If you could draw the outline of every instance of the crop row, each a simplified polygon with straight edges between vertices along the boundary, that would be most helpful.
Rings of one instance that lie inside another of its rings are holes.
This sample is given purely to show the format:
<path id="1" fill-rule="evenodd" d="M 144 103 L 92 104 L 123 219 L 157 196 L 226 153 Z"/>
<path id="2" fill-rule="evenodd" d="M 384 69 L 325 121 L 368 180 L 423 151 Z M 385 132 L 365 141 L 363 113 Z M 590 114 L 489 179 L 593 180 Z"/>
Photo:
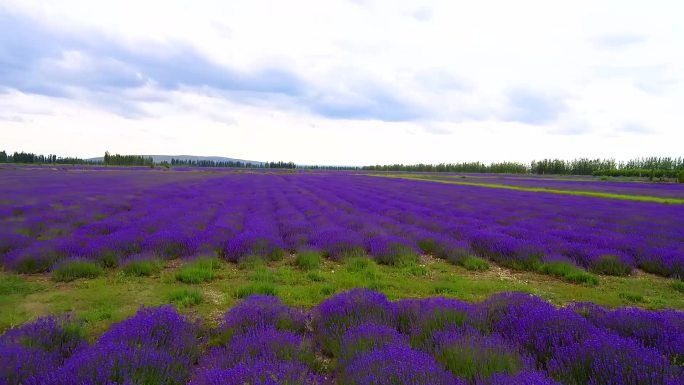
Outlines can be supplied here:
<path id="1" fill-rule="evenodd" d="M 587 178 L 565 179 L 554 177 L 495 175 L 470 174 L 470 175 L 413 174 L 418 176 L 444 180 L 480 183 L 500 184 L 508 186 L 539 188 L 575 191 L 603 192 L 616 194 L 659 197 L 684 199 L 684 184 L 674 183 L 657 183 L 637 182 L 605 181 L 595 178 Z"/>
<path id="2" fill-rule="evenodd" d="M 350 255 L 368 254 L 382 263 L 397 264 L 413 261 L 422 252 L 458 263 L 471 254 L 517 268 L 531 268 L 549 262 L 572 264 L 599 273 L 625 275 L 636 267 L 665 276 L 684 277 L 684 206 L 504 190 L 338 173 L 296 173 L 292 174 L 111 171 L 73 173 L 18 170 L 17 185 L 7 186 L 0 209 L 0 251 L 4 267 L 26 273 L 47 271 L 61 261 L 75 258 L 93 260 L 105 266 L 115 266 L 130 258 L 171 258 L 213 253 L 233 262 L 254 254 L 272 260 L 301 250 L 314 249 L 335 260 Z"/>
<path id="3" fill-rule="evenodd" d="M 330 384 L 378 385 L 505 384 L 529 385 L 568 384 L 675 385 L 684 382 L 684 313 L 673 311 L 649 311 L 631 308 L 609 310 L 584 302 L 559 309 L 537 297 L 519 293 L 501 293 L 477 304 L 444 298 L 411 299 L 390 302 L 383 294 L 365 289 L 355 289 L 330 298 L 309 311 L 284 305 L 277 297 L 257 295 L 249 297 L 226 313 L 218 327 L 210 328 L 179 315 L 173 307 L 143 308 L 134 316 L 113 326 L 91 345 L 80 334 L 78 322 L 68 316 L 42 318 L 6 332 L 0 339 L 0 383 L 8 385 L 129 384 L 155 385 Z"/>

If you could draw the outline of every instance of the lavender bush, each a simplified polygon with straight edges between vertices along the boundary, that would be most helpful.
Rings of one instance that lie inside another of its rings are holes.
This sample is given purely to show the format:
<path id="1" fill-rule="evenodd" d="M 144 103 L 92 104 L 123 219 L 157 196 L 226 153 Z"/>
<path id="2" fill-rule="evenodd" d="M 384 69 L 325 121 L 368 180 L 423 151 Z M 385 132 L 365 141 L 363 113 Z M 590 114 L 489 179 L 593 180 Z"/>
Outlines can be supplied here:
<path id="1" fill-rule="evenodd" d="M 113 325 L 89 347 L 70 316 L 43 318 L 5 332 L 0 338 L 0 385 L 131 385 L 300 384 L 304 385 L 361 384 L 413 385 L 417 384 L 508 385 L 673 385 L 682 383 L 684 373 L 680 359 L 683 317 L 678 311 L 652 311 L 629 308 L 609 310 L 586 302 L 560 309 L 537 297 L 520 293 L 501 293 L 475 305 L 442 298 L 413 299 L 389 302 L 384 295 L 364 289 L 356 289 L 333 296 L 308 312 L 287 306 L 275 296 L 251 296 L 229 310 L 218 328 L 207 330 L 181 316 L 171 307 L 143 308 L 133 317 Z"/>

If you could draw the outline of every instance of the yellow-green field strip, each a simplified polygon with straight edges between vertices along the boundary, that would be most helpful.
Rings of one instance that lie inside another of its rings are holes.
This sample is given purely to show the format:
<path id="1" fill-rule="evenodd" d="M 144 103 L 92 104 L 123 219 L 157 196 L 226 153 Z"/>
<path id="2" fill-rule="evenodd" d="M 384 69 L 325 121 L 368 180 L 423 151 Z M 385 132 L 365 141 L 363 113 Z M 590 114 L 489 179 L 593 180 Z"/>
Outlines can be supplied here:
<path id="1" fill-rule="evenodd" d="M 401 175 L 366 174 L 370 176 L 400 179 L 425 181 L 439 183 L 483 187 L 532 192 L 539 192 L 580 196 L 584 196 L 613 199 L 672 204 L 684 204 L 684 199 L 636 195 L 619 194 L 604 192 L 586 191 L 566 190 L 536 187 L 525 187 L 491 183 L 471 182 L 447 180 L 432 178 L 421 176 Z"/>

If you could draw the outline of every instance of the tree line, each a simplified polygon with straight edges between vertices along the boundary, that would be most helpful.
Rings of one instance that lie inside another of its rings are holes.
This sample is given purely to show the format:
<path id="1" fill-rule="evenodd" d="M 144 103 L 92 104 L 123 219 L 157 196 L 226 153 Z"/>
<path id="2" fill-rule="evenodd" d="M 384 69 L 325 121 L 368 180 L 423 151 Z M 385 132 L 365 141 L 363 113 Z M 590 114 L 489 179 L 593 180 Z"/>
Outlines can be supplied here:
<path id="1" fill-rule="evenodd" d="M 424 172 L 457 172 L 480 173 L 501 173 L 524 174 L 529 172 L 529 168 L 525 164 L 514 162 L 506 162 L 486 164 L 479 162 L 467 162 L 465 163 L 416 164 L 412 165 L 397 164 L 389 165 L 382 165 L 366 166 L 362 167 L 363 170 L 376 171 L 401 171 Z"/>
<path id="2" fill-rule="evenodd" d="M 0 152 L 0 163 L 12 163 L 35 164 L 99 164 L 100 162 L 73 157 L 63 157 L 52 154 L 46 155 L 40 155 L 32 153 L 20 152 L 8 153 L 4 150 Z"/>
<path id="3" fill-rule="evenodd" d="M 116 154 L 112 155 L 107 151 L 104 156 L 103 161 L 105 165 L 135 166 L 153 166 L 155 161 L 150 157 L 146 157 L 139 155 L 124 155 Z"/>
<path id="4" fill-rule="evenodd" d="M 569 161 L 557 159 L 546 159 L 539 161 L 532 161 L 530 167 L 530 173 L 535 174 L 576 175 L 615 176 L 638 177 L 661 178 L 673 178 L 678 177 L 680 173 L 684 172 L 684 158 L 680 157 L 675 158 L 669 157 L 643 157 L 619 162 L 613 159 L 593 159 L 581 158 Z"/>
<path id="5" fill-rule="evenodd" d="M 528 164 L 517 162 L 497 162 L 488 164 L 480 162 L 425 164 L 407 164 L 375 165 L 359 167 L 345 166 L 298 165 L 293 162 L 276 161 L 272 162 L 256 163 L 236 161 L 194 160 L 171 159 L 170 166 L 246 168 L 299 169 L 326 170 L 403 171 L 408 172 L 450 172 L 561 175 L 579 175 L 612 176 L 660 178 L 676 178 L 684 183 L 684 157 L 643 157 L 622 161 L 611 159 L 599 159 L 579 158 L 571 160 L 553 159 L 535 160 Z M 53 164 L 73 164 L 131 166 L 141 166 L 170 165 L 166 162 L 155 163 L 152 158 L 139 155 L 125 155 L 105 153 L 103 160 L 90 160 L 73 157 L 62 157 L 52 154 L 48 155 L 20 152 L 10 154 L 5 151 L 0 151 L 0 163 Z"/>
<path id="6" fill-rule="evenodd" d="M 258 167 L 258 164 L 248 162 L 232 161 L 225 161 L 203 160 L 185 160 L 172 158 L 170 164 L 172 166 L 202 167 L 215 167 L 238 168 L 249 168 Z"/>
<path id="7" fill-rule="evenodd" d="M 269 168 L 292 169 L 299 168 L 294 162 L 282 162 L 284 161 L 259 163 L 255 162 L 227 161 L 201 160 L 185 160 L 172 158 L 170 164 L 172 166 L 204 167 L 216 167 L 239 168 Z M 160 163 L 164 165 L 164 162 Z"/>
<path id="8" fill-rule="evenodd" d="M 613 159 L 596 159 L 580 158 L 572 160 L 552 159 L 535 160 L 528 164 L 516 162 L 504 162 L 487 164 L 479 162 L 428 164 L 420 164 L 406 165 L 402 164 L 363 166 L 362 170 L 377 171 L 433 172 L 499 173 L 515 174 L 584 175 L 607 176 L 645 177 L 656 178 L 677 178 L 684 170 L 684 158 L 660 157 L 635 158 L 627 161 L 617 161 Z"/>

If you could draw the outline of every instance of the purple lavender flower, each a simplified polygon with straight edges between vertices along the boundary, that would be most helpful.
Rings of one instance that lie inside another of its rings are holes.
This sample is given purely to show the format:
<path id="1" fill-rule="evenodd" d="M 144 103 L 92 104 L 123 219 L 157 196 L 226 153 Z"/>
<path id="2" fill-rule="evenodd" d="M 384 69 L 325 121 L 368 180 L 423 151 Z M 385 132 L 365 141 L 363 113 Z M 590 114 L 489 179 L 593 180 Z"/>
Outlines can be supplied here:
<path id="1" fill-rule="evenodd" d="M 295 333 L 287 331 L 281 331 L 271 328 L 264 329 L 254 329 L 244 333 L 233 336 L 228 345 L 211 348 L 200 361 L 199 366 L 203 369 L 229 369 L 241 363 L 249 363 L 257 361 L 297 361 L 309 364 L 314 361 L 313 353 L 310 342 Z"/>
<path id="2" fill-rule="evenodd" d="M 9 330 L 0 337 L 0 384 L 15 385 L 41 382 L 36 382 L 45 374 L 56 370 L 63 362 L 74 354 L 86 349 L 87 345 L 78 326 L 69 315 L 59 317 L 45 317 Z"/>
<path id="3" fill-rule="evenodd" d="M 249 330 L 274 328 L 278 330 L 283 330 L 292 331 L 300 334 L 305 330 L 308 318 L 306 314 L 299 309 L 292 308 L 284 304 L 278 297 L 263 295 L 251 295 L 237 305 L 230 309 L 225 315 L 222 323 L 219 328 L 219 334 L 228 341 L 234 335 L 249 332 Z"/>
<path id="4" fill-rule="evenodd" d="M 0 345 L 0 385 L 18 385 L 35 383 L 34 379 L 42 377 L 44 374 L 55 370 L 60 366 L 61 362 L 57 360 L 55 356 L 48 353 L 42 350 L 15 345 Z"/>
<path id="5" fill-rule="evenodd" d="M 62 385 L 85 384 L 101 385 L 128 384 L 157 384 L 182 385 L 187 383 L 189 376 L 189 367 L 192 363 L 176 356 L 169 351 L 157 349 L 150 345 L 139 345 L 135 346 L 128 343 L 109 342 L 111 343 L 100 343 L 73 356 L 57 371 L 44 373 L 35 384 L 38 385 Z"/>
<path id="6" fill-rule="evenodd" d="M 322 251 L 325 256 L 334 260 L 339 260 L 345 257 L 350 256 L 365 255 L 363 238 L 358 233 L 340 228 L 325 228 L 316 232 L 313 236 L 313 247 Z"/>
<path id="7" fill-rule="evenodd" d="M 192 362 L 199 356 L 198 325 L 190 322 L 184 317 L 178 314 L 173 306 L 167 305 L 156 308 L 148 308 L 142 307 L 134 316 L 112 326 L 98 341 L 98 345 L 105 345 L 123 343 L 132 346 L 145 346 L 168 352 L 175 357 L 181 358 L 187 362 Z"/>
<path id="8" fill-rule="evenodd" d="M 376 236 L 368 240 L 368 253 L 379 263 L 389 265 L 409 265 L 418 261 L 418 254 L 415 246 L 410 244 L 407 240 L 399 237 L 390 237 L 386 236 L 380 237 Z"/>
<path id="9" fill-rule="evenodd" d="M 651 311 L 634 308 L 626 308 L 610 310 L 588 303 L 574 304 L 571 308 L 592 322 L 596 326 L 611 330 L 623 337 L 635 339 L 646 347 L 656 348 L 675 362 L 679 364 L 684 364 L 684 313 L 672 310 L 668 311 Z"/>
<path id="10" fill-rule="evenodd" d="M 495 334 L 484 336 L 472 329 L 462 329 L 434 333 L 433 337 L 435 341 L 434 354 L 438 362 L 458 377 L 465 378 L 472 383 L 481 381 L 497 374 L 505 374 L 514 375 L 522 370 L 534 368 L 534 360 L 530 357 L 520 353 L 518 348 L 499 335 Z"/>
<path id="11" fill-rule="evenodd" d="M 406 344 L 408 340 L 407 336 L 402 335 L 394 328 L 386 325 L 368 324 L 365 324 L 348 329 L 342 337 L 341 344 L 342 348 L 339 360 L 342 362 L 349 362 L 359 355 L 394 343 L 402 343 Z"/>
<path id="12" fill-rule="evenodd" d="M 536 358 L 539 364 L 543 366 L 549 359 L 557 356 L 558 349 L 571 345 L 579 341 L 583 341 L 599 332 L 596 327 L 574 312 L 567 309 L 556 309 L 548 303 L 533 301 L 529 301 L 525 303 L 519 303 L 497 310 L 501 316 L 489 318 L 493 323 L 492 330 L 501 334 L 520 345 Z"/>
<path id="13" fill-rule="evenodd" d="M 522 371 L 517 374 L 495 374 L 488 378 L 478 380 L 474 385 L 560 385 L 559 383 L 547 377 L 544 373 L 535 371 Z"/>
<path id="14" fill-rule="evenodd" d="M 262 257 L 268 260 L 277 260 L 282 258 L 284 254 L 282 241 L 274 237 L 254 231 L 244 232 L 226 242 L 222 252 L 222 257 L 232 262 L 236 262 L 248 256 L 257 256 Z"/>
<path id="15" fill-rule="evenodd" d="M 341 370 L 340 377 L 340 383 L 352 385 L 459 385 L 466 383 L 455 377 L 439 365 L 431 355 L 415 350 L 404 344 L 399 343 L 385 346 L 360 355 Z"/>
<path id="16" fill-rule="evenodd" d="M 636 341 L 623 338 L 613 334 L 597 333 L 584 341 L 559 348 L 555 355 L 548 363 L 548 371 L 552 376 L 565 384 L 574 385 L 605 385 L 651 385 L 664 384 L 678 374 L 663 355 L 655 349 L 642 347 Z"/>
<path id="17" fill-rule="evenodd" d="M 7 253 L 12 251 L 18 249 L 25 247 L 31 243 L 31 238 L 25 235 L 17 233 L 3 231 L 0 235 L 0 257 Z"/>
<path id="18" fill-rule="evenodd" d="M 70 315 L 65 315 L 60 317 L 51 316 L 40 318 L 16 328 L 10 329 L 0 336 L 0 346 L 19 346 L 43 351 L 54 355 L 57 360 L 63 360 L 69 357 L 86 346 L 86 342 L 78 324 Z"/>
<path id="19" fill-rule="evenodd" d="M 454 299 L 437 297 L 418 300 L 412 299 L 399 301 L 393 304 L 394 318 L 399 331 L 410 335 L 412 346 L 429 350 L 434 348 L 435 341 L 433 337 L 434 333 L 441 331 L 458 329 L 463 326 L 465 321 L 472 315 L 474 307 L 470 304 Z"/>
<path id="20" fill-rule="evenodd" d="M 324 378 L 311 372 L 305 365 L 299 362 L 273 361 L 255 361 L 257 362 L 243 363 L 239 364 L 229 369 L 201 369 L 197 371 L 189 384 L 192 385 L 243 385 L 247 384 L 254 385 L 321 385 L 325 383 Z"/>
<path id="21" fill-rule="evenodd" d="M 374 323 L 382 325 L 393 325 L 393 314 L 391 310 L 391 305 L 384 295 L 367 289 L 354 289 L 349 291 L 336 295 L 319 304 L 313 311 L 313 328 L 316 339 L 321 343 L 324 350 L 327 354 L 339 355 L 341 351 L 341 338 L 347 330 L 353 327 L 368 323 Z"/>

